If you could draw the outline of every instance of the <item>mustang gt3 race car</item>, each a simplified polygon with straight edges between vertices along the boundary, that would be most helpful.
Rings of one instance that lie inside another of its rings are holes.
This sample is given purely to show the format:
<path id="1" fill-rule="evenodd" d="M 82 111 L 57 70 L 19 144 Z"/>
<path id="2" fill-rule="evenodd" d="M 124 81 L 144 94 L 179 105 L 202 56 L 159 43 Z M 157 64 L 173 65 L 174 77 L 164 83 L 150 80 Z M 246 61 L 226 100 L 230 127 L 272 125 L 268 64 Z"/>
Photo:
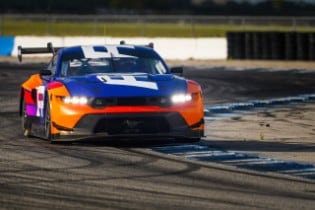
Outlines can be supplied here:
<path id="1" fill-rule="evenodd" d="M 117 137 L 121 138 L 144 137 L 161 137 L 191 140 L 199 140 L 204 134 L 204 115 L 202 91 L 200 85 L 193 81 L 185 79 L 177 75 L 182 73 L 183 68 L 175 67 L 170 69 L 153 48 L 153 44 L 145 46 L 129 45 L 122 43 L 118 45 L 92 46 L 79 46 L 60 48 L 54 48 L 50 42 L 45 48 L 26 48 L 18 47 L 20 62 L 23 54 L 44 53 L 52 53 L 53 57 L 47 68 L 32 76 L 21 85 L 20 100 L 20 115 L 22 119 L 22 127 L 25 136 L 36 136 L 50 141 L 77 140 L 88 137 Z"/>

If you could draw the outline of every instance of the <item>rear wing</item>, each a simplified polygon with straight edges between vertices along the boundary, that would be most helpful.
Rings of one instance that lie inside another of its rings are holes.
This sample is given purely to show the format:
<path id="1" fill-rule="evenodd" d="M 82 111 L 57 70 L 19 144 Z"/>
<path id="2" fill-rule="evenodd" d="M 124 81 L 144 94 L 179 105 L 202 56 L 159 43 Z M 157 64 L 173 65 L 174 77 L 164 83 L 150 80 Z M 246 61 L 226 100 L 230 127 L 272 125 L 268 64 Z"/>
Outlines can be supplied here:
<path id="1" fill-rule="evenodd" d="M 25 54 L 45 54 L 52 53 L 53 55 L 59 50 L 63 48 L 61 47 L 53 47 L 52 43 L 51 42 L 47 43 L 47 48 L 42 47 L 36 48 L 23 48 L 22 46 L 18 46 L 18 58 L 19 62 L 22 62 L 22 55 Z"/>
<path id="2" fill-rule="evenodd" d="M 50 42 L 48 42 L 46 48 L 42 47 L 36 48 L 23 48 L 22 46 L 18 46 L 18 58 L 19 62 L 22 62 L 22 55 L 25 54 L 45 54 L 52 53 L 53 55 L 59 50 L 63 48 L 64 47 L 53 47 L 52 43 Z M 146 45 L 140 45 L 140 46 L 152 48 L 152 49 L 154 48 L 154 44 L 152 42 Z M 121 42 L 120 40 L 120 45 L 125 45 L 126 43 L 123 39 Z"/>
<path id="3" fill-rule="evenodd" d="M 150 44 L 144 45 L 138 45 L 144 47 L 148 47 L 154 49 L 154 43 L 152 42 L 148 43 Z M 127 43 L 123 40 L 121 40 L 119 44 L 121 45 L 125 45 Z"/>

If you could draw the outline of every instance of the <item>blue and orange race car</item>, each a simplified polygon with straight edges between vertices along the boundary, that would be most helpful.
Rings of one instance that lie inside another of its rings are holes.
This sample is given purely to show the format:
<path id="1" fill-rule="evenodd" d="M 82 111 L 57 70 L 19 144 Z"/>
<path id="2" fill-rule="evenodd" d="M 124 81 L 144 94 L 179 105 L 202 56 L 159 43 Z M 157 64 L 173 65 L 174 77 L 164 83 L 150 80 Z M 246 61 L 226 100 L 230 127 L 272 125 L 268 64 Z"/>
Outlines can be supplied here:
<path id="1" fill-rule="evenodd" d="M 169 69 L 164 61 L 150 45 L 145 46 L 129 45 L 122 43 L 118 45 L 92 46 L 78 46 L 59 48 L 54 48 L 49 42 L 45 48 L 23 48 L 19 46 L 19 60 L 23 54 L 44 53 L 52 53 L 53 57 L 47 68 L 32 76 L 21 85 L 20 102 L 20 113 L 22 120 L 22 127 L 25 136 L 35 136 L 52 141 L 77 140 L 88 137 L 117 137 L 121 138 L 144 137 L 159 137 L 176 138 L 190 140 L 199 140 L 204 134 L 204 115 L 202 91 L 199 84 L 176 75 L 184 70 L 179 67 Z"/>

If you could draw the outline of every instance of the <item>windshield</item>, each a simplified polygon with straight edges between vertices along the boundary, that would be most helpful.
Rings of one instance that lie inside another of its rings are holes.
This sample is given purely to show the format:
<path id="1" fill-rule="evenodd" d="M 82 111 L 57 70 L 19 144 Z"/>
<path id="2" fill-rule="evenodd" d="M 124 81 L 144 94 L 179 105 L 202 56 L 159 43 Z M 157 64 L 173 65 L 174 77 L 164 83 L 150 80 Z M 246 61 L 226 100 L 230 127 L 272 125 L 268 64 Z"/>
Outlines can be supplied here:
<path id="1" fill-rule="evenodd" d="M 167 71 L 161 60 L 154 58 L 125 57 L 116 57 L 112 58 L 85 58 L 66 60 L 62 62 L 61 67 L 61 76 L 79 76 L 96 73 L 136 73 L 136 72 L 152 74 L 165 74 Z"/>

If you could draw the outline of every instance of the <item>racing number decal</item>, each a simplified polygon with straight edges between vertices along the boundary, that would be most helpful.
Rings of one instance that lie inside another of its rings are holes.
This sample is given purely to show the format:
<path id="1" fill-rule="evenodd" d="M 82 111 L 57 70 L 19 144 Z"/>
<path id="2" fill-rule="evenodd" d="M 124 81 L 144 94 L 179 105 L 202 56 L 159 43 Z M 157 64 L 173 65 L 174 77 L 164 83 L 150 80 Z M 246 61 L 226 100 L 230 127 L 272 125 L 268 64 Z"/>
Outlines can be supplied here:
<path id="1" fill-rule="evenodd" d="M 103 58 L 118 57 L 122 58 L 123 57 L 135 57 L 133 56 L 122 54 L 120 54 L 118 48 L 115 46 L 107 45 L 109 46 L 104 47 L 104 49 L 95 50 L 93 46 L 82 46 L 81 48 L 85 58 Z M 126 44 L 125 48 L 135 48 L 132 46 L 127 46 Z M 102 51 L 103 50 L 105 51 Z"/>
<path id="2" fill-rule="evenodd" d="M 37 105 L 36 116 L 38 117 L 42 117 L 43 115 L 44 103 L 45 87 L 46 86 L 40 86 L 36 88 Z"/>
<path id="3" fill-rule="evenodd" d="M 104 83 L 112 85 L 120 85 L 138 87 L 145 88 L 149 89 L 158 90 L 158 87 L 156 83 L 155 82 L 141 81 L 137 81 L 135 77 L 130 75 L 124 75 L 120 77 L 122 78 L 117 79 L 109 77 L 111 76 L 105 75 L 100 75 L 102 76 L 97 76 L 98 79 Z"/>
<path id="4" fill-rule="evenodd" d="M 82 46 L 81 48 L 86 59 L 87 58 L 95 58 L 110 57 L 110 54 L 107 52 L 97 51 L 96 52 L 92 46 Z"/>

